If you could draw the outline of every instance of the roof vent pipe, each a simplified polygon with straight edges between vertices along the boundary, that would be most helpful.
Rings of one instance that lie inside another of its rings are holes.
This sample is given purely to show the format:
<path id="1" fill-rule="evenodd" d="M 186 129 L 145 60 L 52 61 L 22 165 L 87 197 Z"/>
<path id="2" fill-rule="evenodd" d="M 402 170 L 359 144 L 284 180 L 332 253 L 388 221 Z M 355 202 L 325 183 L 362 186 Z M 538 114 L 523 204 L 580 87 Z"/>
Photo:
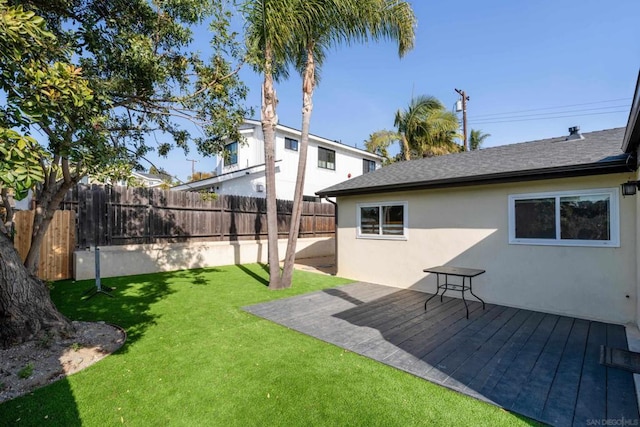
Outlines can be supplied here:
<path id="1" fill-rule="evenodd" d="M 578 126 L 573 126 L 568 129 L 569 131 L 569 135 L 566 139 L 566 140 L 583 139 L 584 139 L 583 135 L 580 132 L 580 127 Z"/>

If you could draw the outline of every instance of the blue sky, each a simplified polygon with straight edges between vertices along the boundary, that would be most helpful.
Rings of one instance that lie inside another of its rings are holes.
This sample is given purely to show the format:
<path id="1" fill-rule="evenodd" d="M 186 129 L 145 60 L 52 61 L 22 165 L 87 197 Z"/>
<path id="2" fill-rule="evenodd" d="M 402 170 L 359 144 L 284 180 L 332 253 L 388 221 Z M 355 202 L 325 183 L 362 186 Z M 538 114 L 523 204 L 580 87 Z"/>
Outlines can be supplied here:
<path id="1" fill-rule="evenodd" d="M 486 147 L 565 135 L 569 127 L 579 125 L 582 132 L 625 126 L 640 65 L 640 32 L 637 21 L 640 11 L 640 0 L 550 0 L 528 1 L 487 0 L 482 2 L 462 0 L 433 2 L 411 1 L 418 20 L 415 48 L 402 59 L 398 58 L 396 47 L 391 43 L 340 46 L 329 54 L 321 75 L 322 79 L 314 94 L 314 108 L 311 120 L 311 133 L 360 148 L 373 131 L 392 128 L 395 111 L 409 104 L 412 95 L 433 95 L 451 109 L 459 97 L 454 88 L 465 90 L 470 98 L 468 105 L 469 127 L 492 135 L 485 142 Z M 288 81 L 278 84 L 278 115 L 281 124 L 299 129 L 301 122 L 300 78 L 293 74 Z M 194 151 L 187 156 L 176 151 L 167 159 L 159 159 L 158 164 L 184 181 L 191 172 L 191 163 L 185 158 L 198 159 L 195 170 L 208 171 L 214 169 L 214 160 L 200 157 Z M 255 107 L 255 118 L 259 118 L 261 77 L 247 68 L 240 73 L 250 90 L 247 104 Z M 198 43 L 206 50 L 207 40 L 199 36 Z"/>

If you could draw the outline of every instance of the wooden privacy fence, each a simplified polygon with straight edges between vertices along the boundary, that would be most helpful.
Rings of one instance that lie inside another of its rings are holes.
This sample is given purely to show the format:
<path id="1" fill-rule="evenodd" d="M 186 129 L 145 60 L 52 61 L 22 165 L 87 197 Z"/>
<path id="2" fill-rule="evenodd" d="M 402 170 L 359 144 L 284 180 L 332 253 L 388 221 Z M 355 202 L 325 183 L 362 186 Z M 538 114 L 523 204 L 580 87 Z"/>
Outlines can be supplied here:
<path id="1" fill-rule="evenodd" d="M 62 209 L 75 211 L 77 216 L 76 237 L 76 247 L 84 248 L 96 245 L 103 246 L 167 242 L 257 240 L 266 239 L 266 199 L 237 196 L 221 195 L 212 200 L 209 194 L 142 188 L 79 185 L 68 193 L 62 205 Z M 335 233 L 335 208 L 331 203 L 304 202 L 299 237 L 332 237 Z M 284 238 L 288 233 L 292 207 L 292 202 L 278 200 L 278 233 Z"/>
<path id="2" fill-rule="evenodd" d="M 57 211 L 45 235 L 40 251 L 40 258 L 38 272 L 38 277 L 44 280 L 61 280 L 73 277 L 73 253 L 75 249 L 75 213 L 71 211 Z M 17 211 L 14 218 L 15 228 L 14 244 L 23 262 L 24 262 L 31 246 L 31 239 L 34 216 L 34 211 Z"/>

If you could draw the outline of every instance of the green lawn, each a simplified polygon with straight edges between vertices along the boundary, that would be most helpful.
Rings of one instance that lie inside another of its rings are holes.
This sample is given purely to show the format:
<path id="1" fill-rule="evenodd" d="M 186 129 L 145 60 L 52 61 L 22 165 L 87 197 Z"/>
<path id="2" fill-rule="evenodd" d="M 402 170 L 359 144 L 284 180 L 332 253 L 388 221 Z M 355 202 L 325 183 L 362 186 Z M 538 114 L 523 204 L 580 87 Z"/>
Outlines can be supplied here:
<path id="1" fill-rule="evenodd" d="M 61 311 L 74 320 L 105 321 L 120 325 L 128 331 L 128 341 L 122 349 L 87 369 L 29 395 L 0 405 L 0 425 L 46 425 L 65 426 L 146 425 L 301 426 L 320 425 L 343 426 L 478 425 L 527 425 L 529 421 L 495 407 L 432 384 L 405 373 L 244 312 L 240 307 L 348 283 L 345 279 L 296 271 L 293 289 L 276 292 L 266 289 L 267 274 L 261 265 L 246 265 L 107 279 L 103 279 L 104 286 L 116 286 L 113 300 L 101 294 L 86 302 L 80 299 L 83 291 L 92 286 L 93 281 L 56 283 L 51 295 Z"/>

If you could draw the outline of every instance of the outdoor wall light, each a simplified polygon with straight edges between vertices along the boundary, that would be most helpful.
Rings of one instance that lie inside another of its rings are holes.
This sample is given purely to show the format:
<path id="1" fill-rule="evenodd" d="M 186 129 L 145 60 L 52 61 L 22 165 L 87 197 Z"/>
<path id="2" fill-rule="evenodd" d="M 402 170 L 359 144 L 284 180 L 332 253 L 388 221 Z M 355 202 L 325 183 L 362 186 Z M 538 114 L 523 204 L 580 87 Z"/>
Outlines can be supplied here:
<path id="1" fill-rule="evenodd" d="M 638 188 L 640 188 L 640 181 L 628 181 L 628 182 L 621 184 L 621 189 L 623 196 L 631 196 L 636 194 Z"/>

